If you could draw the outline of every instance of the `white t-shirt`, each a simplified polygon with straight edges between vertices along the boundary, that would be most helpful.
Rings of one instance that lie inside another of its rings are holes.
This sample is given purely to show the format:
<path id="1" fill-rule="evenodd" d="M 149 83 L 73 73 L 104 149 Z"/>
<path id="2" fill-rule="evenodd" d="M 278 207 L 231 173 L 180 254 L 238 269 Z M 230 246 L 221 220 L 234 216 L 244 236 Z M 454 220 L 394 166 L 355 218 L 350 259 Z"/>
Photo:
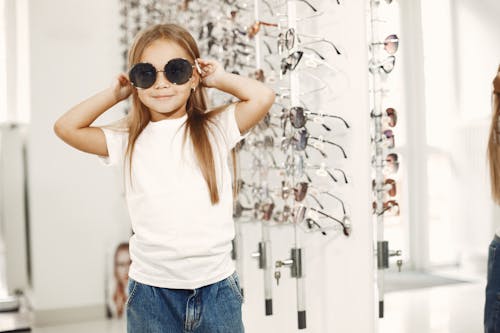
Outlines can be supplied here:
<path id="1" fill-rule="evenodd" d="M 231 275 L 235 269 L 231 254 L 234 235 L 232 180 L 228 164 L 228 157 L 231 149 L 248 134 L 242 136 L 237 125 L 235 117 L 235 104 L 231 104 L 227 109 L 221 112 L 214 118 L 222 131 L 214 129 L 214 137 L 208 132 L 212 145 L 219 191 L 219 203 L 212 206 L 207 185 L 197 164 L 192 148 L 192 144 L 188 134 L 184 151 L 184 158 L 181 159 L 182 137 L 187 114 L 179 118 L 150 122 L 136 140 L 132 164 L 132 174 L 133 190 L 130 185 L 128 157 L 125 166 L 125 188 L 126 200 L 134 234 L 130 237 L 129 248 L 132 261 L 128 276 L 139 282 L 153 286 L 177 289 L 193 289 L 217 282 Z M 106 139 L 109 156 L 97 156 L 104 165 L 122 167 L 128 140 L 128 132 L 121 132 L 103 128 Z"/>

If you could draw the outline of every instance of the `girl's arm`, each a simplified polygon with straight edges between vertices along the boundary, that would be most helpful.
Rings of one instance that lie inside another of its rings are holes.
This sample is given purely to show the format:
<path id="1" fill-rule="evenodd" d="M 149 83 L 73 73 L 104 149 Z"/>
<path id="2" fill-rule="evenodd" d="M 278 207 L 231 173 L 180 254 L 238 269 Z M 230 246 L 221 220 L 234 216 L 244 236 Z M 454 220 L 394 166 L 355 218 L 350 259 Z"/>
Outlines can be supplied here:
<path id="1" fill-rule="evenodd" d="M 111 87 L 104 90 L 85 100 L 72 108 L 60 117 L 54 124 L 54 131 L 58 137 L 71 146 L 82 151 L 102 156 L 108 156 L 106 141 L 103 131 L 97 127 L 90 127 L 91 124 L 103 113 L 120 101 L 128 97 L 132 90 L 130 83 L 124 74 L 120 74 Z"/>
<path id="2" fill-rule="evenodd" d="M 245 133 L 252 128 L 265 117 L 274 102 L 275 94 L 273 90 L 259 81 L 246 77 L 226 72 L 218 62 L 210 60 L 197 59 L 202 69 L 202 82 L 204 86 L 216 88 L 232 95 L 241 100 L 236 106 L 235 113 L 236 120 L 241 133 Z"/>

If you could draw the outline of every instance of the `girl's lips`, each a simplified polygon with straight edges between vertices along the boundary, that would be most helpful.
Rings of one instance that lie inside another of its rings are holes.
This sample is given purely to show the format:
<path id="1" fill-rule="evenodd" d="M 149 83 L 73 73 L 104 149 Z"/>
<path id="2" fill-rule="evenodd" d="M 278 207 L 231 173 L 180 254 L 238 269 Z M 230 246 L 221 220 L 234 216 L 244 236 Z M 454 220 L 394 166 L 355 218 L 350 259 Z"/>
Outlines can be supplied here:
<path id="1" fill-rule="evenodd" d="M 153 98 L 158 99 L 166 99 L 171 97 L 174 95 L 159 95 L 157 96 L 153 96 Z"/>

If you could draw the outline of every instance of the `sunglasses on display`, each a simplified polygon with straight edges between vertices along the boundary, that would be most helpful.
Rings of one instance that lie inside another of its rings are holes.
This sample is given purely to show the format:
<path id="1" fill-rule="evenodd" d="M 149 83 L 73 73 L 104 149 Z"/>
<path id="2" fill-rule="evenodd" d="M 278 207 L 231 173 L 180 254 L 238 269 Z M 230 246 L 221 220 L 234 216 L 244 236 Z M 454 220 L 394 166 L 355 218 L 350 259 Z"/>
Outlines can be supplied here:
<path id="1" fill-rule="evenodd" d="M 398 156 L 396 153 L 391 153 L 387 155 L 385 159 L 385 171 L 389 173 L 397 173 L 399 169 L 399 165 Z"/>
<path id="2" fill-rule="evenodd" d="M 341 151 L 344 158 L 347 159 L 347 156 L 343 147 L 336 143 L 325 139 L 321 136 L 317 137 L 309 134 L 306 128 L 302 128 L 294 134 L 293 138 L 295 141 L 295 146 L 299 150 L 304 149 L 308 144 L 309 138 L 316 141 L 312 144 L 319 150 L 324 147 L 323 143 L 327 143 L 336 147 Z"/>
<path id="3" fill-rule="evenodd" d="M 296 51 L 281 60 L 281 75 L 285 75 L 289 71 L 294 71 L 303 58 L 305 60 L 304 62 L 307 67 L 312 68 L 316 68 L 322 65 L 337 73 L 339 70 L 331 65 L 327 62 L 320 59 L 316 59 L 310 55 L 306 55 L 303 51 Z"/>
<path id="4" fill-rule="evenodd" d="M 289 154 L 286 159 L 284 163 L 284 167 L 285 171 L 287 177 L 295 177 L 295 179 L 301 179 L 305 175 L 309 183 L 311 183 L 312 179 L 306 171 L 306 167 L 308 169 L 317 168 L 318 166 L 309 163 L 305 161 L 303 156 L 299 154 Z"/>
<path id="5" fill-rule="evenodd" d="M 376 141 L 372 139 L 372 142 L 381 143 L 384 147 L 388 149 L 392 149 L 395 147 L 395 143 L 394 134 L 392 130 L 393 129 L 387 129 L 382 132 L 382 138 Z"/>
<path id="6" fill-rule="evenodd" d="M 391 128 L 383 131 L 383 141 L 385 141 L 387 146 L 387 148 L 392 149 L 395 147 L 395 141 L 394 134 Z"/>
<path id="7" fill-rule="evenodd" d="M 315 174 L 320 177 L 325 177 L 329 176 L 336 184 L 338 181 L 337 177 L 334 176 L 335 171 L 342 174 L 345 184 L 349 183 L 347 177 L 345 173 L 342 169 L 338 168 L 328 168 L 324 162 L 323 162 L 318 165 L 309 163 L 305 161 L 304 156 L 297 154 L 287 155 L 284 166 L 286 170 L 288 176 L 294 176 L 300 179 L 305 175 L 307 178 L 309 183 L 313 182 L 312 181 L 309 175 L 305 171 L 305 169 L 311 169 L 315 170 Z"/>
<path id="8" fill-rule="evenodd" d="M 387 213 L 387 215 L 394 216 L 399 216 L 400 212 L 399 205 L 397 201 L 395 200 L 391 200 L 384 202 L 382 208 L 379 212 L 377 208 L 377 203 L 375 202 L 372 203 L 373 210 L 373 214 L 375 214 L 379 216 Z"/>
<path id="9" fill-rule="evenodd" d="M 307 223 L 307 227 L 311 230 L 315 229 L 315 227 L 320 230 L 323 235 L 326 236 L 327 236 L 327 234 L 323 227 L 321 226 L 315 221 L 311 218 L 305 218 L 305 222 Z"/>
<path id="10" fill-rule="evenodd" d="M 383 173 L 386 175 L 396 174 L 398 172 L 399 168 L 399 159 L 398 154 L 394 153 L 389 153 L 385 158 L 380 166 L 376 164 L 376 158 L 377 157 L 373 156 L 372 161 L 372 165 L 375 167 L 382 167 L 383 169 Z"/>
<path id="11" fill-rule="evenodd" d="M 247 30 L 248 36 L 250 39 L 254 38 L 260 30 L 261 26 L 278 27 L 278 24 L 274 23 L 270 23 L 261 21 L 256 21 L 255 23 L 250 26 Z"/>
<path id="12" fill-rule="evenodd" d="M 331 131 L 331 128 L 324 124 L 323 118 L 327 117 L 341 120 L 347 128 L 350 128 L 349 124 L 341 117 L 339 116 L 328 114 L 312 112 L 309 111 L 303 107 L 299 106 L 296 106 L 289 109 L 283 107 L 281 118 L 283 128 L 286 129 L 286 120 L 289 119 L 291 124 L 294 128 L 299 129 L 304 128 L 308 120 L 311 120 L 322 125 L 327 131 Z"/>
<path id="13" fill-rule="evenodd" d="M 381 188 L 377 189 L 377 185 L 375 180 L 372 181 L 372 190 L 375 191 L 381 192 L 385 192 L 389 194 L 389 196 L 394 197 L 397 195 L 396 183 L 394 179 L 387 178 L 384 182 Z"/>
<path id="14" fill-rule="evenodd" d="M 314 188 L 310 183 L 306 182 L 299 182 L 296 187 L 290 187 L 286 181 L 282 181 L 281 193 L 281 197 L 284 201 L 288 198 L 290 193 L 293 192 L 295 201 L 298 202 L 302 202 L 307 195 L 314 199 L 319 206 L 323 209 L 324 207 L 316 197 L 307 189 Z"/>
<path id="15" fill-rule="evenodd" d="M 130 69 L 129 76 L 131 82 L 134 87 L 142 89 L 147 89 L 153 86 L 157 78 L 157 73 L 162 72 L 167 80 L 173 84 L 178 85 L 182 85 L 188 82 L 192 76 L 193 72 L 193 67 L 197 69 L 198 73 L 202 73 L 197 61 L 196 60 L 194 65 L 187 60 L 182 58 L 175 58 L 166 63 L 163 70 L 159 71 L 151 63 L 137 63 Z"/>
<path id="16" fill-rule="evenodd" d="M 316 43 L 323 42 L 327 43 L 332 46 L 335 51 L 338 55 L 342 54 L 333 42 L 320 36 L 315 35 L 299 34 L 296 33 L 294 28 L 289 28 L 284 33 L 282 32 L 278 34 L 277 42 L 278 48 L 278 53 L 281 54 L 286 50 L 290 51 L 294 47 L 296 38 L 300 47 Z M 306 42 L 301 42 L 300 37 L 312 38 L 314 40 Z M 315 51 L 320 57 L 323 61 L 325 58 Z"/>
<path id="17" fill-rule="evenodd" d="M 236 202 L 236 204 L 233 210 L 233 218 L 239 218 L 243 216 L 243 212 L 246 211 L 252 211 L 255 209 L 252 207 L 247 207 L 243 206 L 239 200 L 239 198 Z"/>
<path id="18" fill-rule="evenodd" d="M 351 227 L 349 219 L 344 215 L 343 221 L 340 220 L 320 210 L 310 207 L 308 210 L 307 218 L 314 220 L 318 220 L 319 216 L 317 215 L 319 214 L 330 219 L 338 223 L 342 226 L 343 232 L 345 236 L 349 236 L 351 232 Z M 305 212 L 307 208 L 304 206 L 298 206 L 297 213 L 301 215 L 297 216 L 297 220 L 301 219 L 300 218 L 304 219 Z M 327 228 L 322 228 L 325 229 Z"/>
<path id="19" fill-rule="evenodd" d="M 378 71 L 382 71 L 388 74 L 394 69 L 396 57 L 391 55 L 382 61 L 377 63 L 376 63 L 372 61 L 370 62 L 369 69 L 371 73 L 375 73 Z"/>
<path id="20" fill-rule="evenodd" d="M 284 75 L 289 71 L 295 70 L 303 55 L 303 51 L 296 51 L 281 60 L 281 74 Z"/>
<path id="21" fill-rule="evenodd" d="M 396 110 L 393 108 L 388 108 L 380 114 L 376 115 L 374 111 L 372 111 L 371 116 L 373 118 L 382 117 L 384 122 L 384 125 L 386 125 L 393 128 L 397 125 L 397 119 L 398 119 Z"/>
<path id="22" fill-rule="evenodd" d="M 306 128 L 303 128 L 298 131 L 290 138 L 282 138 L 282 150 L 286 152 L 286 151 L 291 144 L 295 150 L 300 151 L 305 151 L 307 146 L 311 146 L 315 148 L 326 158 L 328 156 L 320 149 L 324 147 L 323 143 L 327 143 L 332 145 L 338 147 L 342 153 L 344 158 L 347 159 L 347 156 L 344 149 L 338 144 L 328 140 L 326 140 L 321 137 L 312 136 L 308 133 Z M 315 140 L 314 143 L 309 144 L 309 139 Z"/>
<path id="23" fill-rule="evenodd" d="M 370 44 L 373 45 L 383 45 L 387 53 L 391 55 L 394 55 L 398 49 L 399 45 L 399 39 L 397 35 L 396 34 L 392 34 L 388 36 L 387 36 L 383 42 L 377 42 Z"/>
<path id="24" fill-rule="evenodd" d="M 274 215 L 273 216 L 273 220 L 278 223 L 283 224 L 289 221 L 292 216 L 292 210 L 290 206 L 288 205 L 284 205 L 283 208 L 283 210 L 279 211 L 281 210 L 276 211 Z"/>
<path id="25" fill-rule="evenodd" d="M 274 202 L 270 202 L 272 203 L 255 203 L 254 208 L 254 218 L 257 219 L 265 221 L 269 221 L 272 217 L 275 206 Z"/>
<path id="26" fill-rule="evenodd" d="M 323 177 L 330 176 L 334 182 L 338 183 L 338 180 L 334 175 L 332 171 L 337 171 L 341 173 L 343 177 L 344 183 L 347 184 L 349 183 L 347 177 L 345 173 L 342 169 L 337 168 L 329 169 L 325 167 L 327 166 L 321 165 L 320 166 L 316 172 L 317 175 Z"/>

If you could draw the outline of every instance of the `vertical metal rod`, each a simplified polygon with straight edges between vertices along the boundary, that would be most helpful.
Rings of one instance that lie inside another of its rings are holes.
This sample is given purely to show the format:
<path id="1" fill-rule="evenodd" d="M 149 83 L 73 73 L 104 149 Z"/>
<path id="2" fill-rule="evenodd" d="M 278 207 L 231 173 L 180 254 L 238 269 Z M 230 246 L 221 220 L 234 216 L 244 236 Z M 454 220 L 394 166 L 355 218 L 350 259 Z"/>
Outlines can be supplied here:
<path id="1" fill-rule="evenodd" d="M 297 307 L 298 321 L 298 329 L 306 329 L 306 316 L 304 275 L 302 274 L 296 276 Z M 298 73 L 297 71 L 290 71 L 290 98 L 292 106 L 300 105 L 300 87 Z M 298 32 L 297 28 L 296 13 L 296 2 L 292 0 L 293 1 L 287 1 L 288 21 L 288 28 L 293 28 Z M 296 223 L 294 224 L 295 246 L 295 251 L 300 252 L 300 230 Z M 301 255 L 299 255 L 294 258 L 294 265 L 297 266 L 297 260 L 301 261 L 299 264 L 303 273 Z M 295 175 L 292 175 L 292 184 L 295 184 Z M 294 153 L 293 148 L 291 153 Z M 290 51 L 293 52 L 294 48 Z"/>
<path id="2" fill-rule="evenodd" d="M 272 250 L 269 227 L 267 221 L 261 221 L 262 245 L 262 250 L 260 259 L 263 266 L 265 309 L 265 315 L 268 316 L 273 314 L 272 297 L 272 281 L 273 277 L 272 254 Z M 256 61 L 255 65 L 257 70 L 261 68 L 261 38 L 259 33 L 257 33 L 254 38 L 255 48 L 255 57 Z M 258 22 L 260 18 L 260 6 L 259 0 L 254 0 L 254 21 Z M 260 172 L 259 174 L 260 185 L 264 183 L 267 187 L 267 180 Z"/>
<path id="3" fill-rule="evenodd" d="M 384 179 L 383 170 L 383 149 L 381 145 L 382 129 L 382 117 L 375 117 L 373 120 L 375 124 L 374 136 L 375 144 L 375 180 L 376 184 L 382 184 Z M 384 240 L 384 218 L 383 214 L 378 214 L 377 212 L 383 209 L 383 191 L 376 191 L 376 216 L 377 230 L 376 239 L 374 247 L 378 247 L 378 244 Z M 382 102 L 381 81 L 380 76 L 377 71 L 374 71 L 372 77 L 373 112 L 378 115 L 382 113 Z M 384 267 L 377 265 L 377 282 L 379 301 L 379 318 L 383 318 L 384 308 Z M 379 38 L 379 34 L 378 27 L 375 20 L 378 19 L 378 6 L 374 0 L 370 0 L 371 26 L 371 42 L 378 42 Z M 375 45 L 371 45 L 371 53 L 372 59 L 376 59 L 376 49 Z"/>

